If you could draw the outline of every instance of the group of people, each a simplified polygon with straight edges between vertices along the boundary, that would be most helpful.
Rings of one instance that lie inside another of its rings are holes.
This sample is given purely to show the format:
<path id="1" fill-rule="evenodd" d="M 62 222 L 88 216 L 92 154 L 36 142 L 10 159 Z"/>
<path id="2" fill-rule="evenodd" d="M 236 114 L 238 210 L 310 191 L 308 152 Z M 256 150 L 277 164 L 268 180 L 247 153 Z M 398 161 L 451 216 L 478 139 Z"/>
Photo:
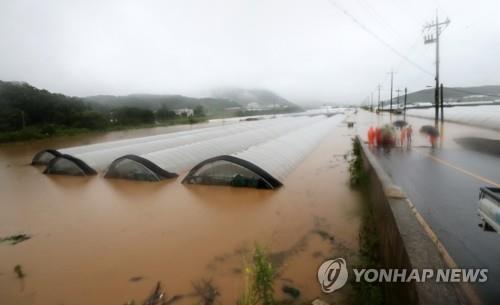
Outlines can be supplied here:
<path id="1" fill-rule="evenodd" d="M 399 135 L 399 143 L 396 143 L 396 146 L 403 147 L 407 146 L 407 147 L 411 146 L 412 140 L 413 130 L 411 125 L 408 125 L 408 127 L 403 126 L 403 127 L 397 129 L 396 131 L 397 139 Z"/>
<path id="2" fill-rule="evenodd" d="M 407 147 L 411 146 L 413 134 L 413 130 L 411 124 L 407 127 L 403 126 L 395 129 L 391 126 L 386 125 L 382 127 L 375 127 L 371 126 L 368 131 L 368 142 L 370 147 L 381 147 L 388 148 L 396 146 L 399 147 Z"/>

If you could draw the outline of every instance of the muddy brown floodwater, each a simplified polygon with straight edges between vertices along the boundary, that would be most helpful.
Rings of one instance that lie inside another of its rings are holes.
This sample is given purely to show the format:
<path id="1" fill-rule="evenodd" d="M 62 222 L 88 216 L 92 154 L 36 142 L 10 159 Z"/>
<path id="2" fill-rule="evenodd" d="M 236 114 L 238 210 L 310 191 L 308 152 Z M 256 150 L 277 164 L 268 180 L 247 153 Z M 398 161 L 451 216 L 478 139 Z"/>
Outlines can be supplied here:
<path id="1" fill-rule="evenodd" d="M 348 187 L 348 172 L 344 154 L 349 151 L 352 132 L 342 124 L 328 135 L 322 142 L 284 181 L 284 187 L 275 191 L 212 186 L 182 185 L 180 179 L 156 183 L 60 176 L 46 176 L 41 173 L 42 169 L 28 165 L 33 155 L 42 148 L 70 146 L 160 132 L 148 130 L 91 135 L 0 146 L 0 237 L 20 233 L 32 234 L 31 239 L 15 245 L 0 243 L 0 304 L 10 305 L 23 304 L 58 305 L 123 304 L 133 299 L 140 304 L 160 280 L 169 296 L 193 293 L 193 282 L 210 278 L 220 293 L 219 302 L 224 305 L 235 304 L 244 287 L 243 269 L 245 259 L 256 242 L 267 248 L 278 271 L 275 283 L 277 299 L 287 298 L 281 291 L 282 285 L 287 284 L 298 288 L 302 292 L 297 304 L 319 297 L 338 303 L 351 303 L 352 288 L 347 287 L 328 296 L 322 296 L 316 278 L 317 268 L 325 258 L 345 256 L 348 262 L 356 259 L 360 216 L 360 196 Z M 26 276 L 19 280 L 13 270 L 16 265 L 21 265 Z M 193 296 L 179 300 L 176 304 L 194 304 Z"/>

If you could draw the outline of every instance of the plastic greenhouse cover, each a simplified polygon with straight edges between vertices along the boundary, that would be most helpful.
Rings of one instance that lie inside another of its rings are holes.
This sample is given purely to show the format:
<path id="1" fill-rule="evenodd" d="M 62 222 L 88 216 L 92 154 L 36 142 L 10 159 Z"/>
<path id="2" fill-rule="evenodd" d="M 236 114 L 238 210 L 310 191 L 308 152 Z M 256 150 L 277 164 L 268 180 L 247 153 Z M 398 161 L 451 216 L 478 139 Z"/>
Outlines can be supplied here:
<path id="1" fill-rule="evenodd" d="M 136 139 L 131 139 L 132 144 L 120 145 L 116 147 L 112 146 L 108 148 L 75 154 L 71 154 L 71 156 L 81 160 L 95 170 L 102 171 L 115 159 L 126 154 L 141 154 L 173 147 L 180 146 L 195 142 L 218 137 L 230 134 L 243 132 L 250 129 L 259 128 L 272 124 L 272 120 L 263 120 L 259 121 L 247 122 L 212 128 L 206 128 L 198 130 L 195 132 L 186 132 L 172 133 L 159 137 L 148 137 Z M 144 142 L 144 139 L 152 139 L 154 140 Z M 67 151 L 60 151 L 67 154 Z M 285 120 L 290 120 L 290 118 L 286 118 Z M 72 149 L 78 151 L 77 148 Z"/>
<path id="2" fill-rule="evenodd" d="M 276 179 L 280 181 L 304 159 L 320 142 L 341 120 L 342 116 L 335 116 L 285 135 L 274 140 L 266 142 L 260 145 L 252 147 L 240 153 L 232 154 L 236 157 L 248 161 L 261 168 L 270 174 Z"/>
<path id="3" fill-rule="evenodd" d="M 223 129 L 233 125 L 258 123 L 264 121 L 242 122 L 224 120 L 220 120 L 219 125 L 207 127 L 197 127 L 193 129 L 178 131 L 171 130 L 165 133 L 151 136 L 132 138 L 93 144 L 72 147 L 57 149 L 58 153 L 73 155 L 86 153 L 111 148 L 115 148 L 121 146 L 125 146 L 154 141 L 172 138 L 184 135 L 188 135 L 206 132 L 210 130 Z"/>
<path id="4" fill-rule="evenodd" d="M 466 106 L 444 107 L 444 117 L 446 121 L 454 122 L 472 125 L 490 129 L 500 130 L 500 105 L 489 105 L 485 106 Z M 435 113 L 435 108 L 428 108 L 426 109 L 412 109 L 407 111 L 407 114 L 411 116 L 434 119 Z"/>
<path id="5" fill-rule="evenodd" d="M 341 121 L 342 117 L 336 116 L 313 124 L 264 143 L 254 146 L 242 152 L 229 155 L 220 155 L 203 161 L 195 166 L 184 179 L 183 183 L 227 185 L 269 189 L 274 189 L 283 185 L 282 181 L 290 171 L 298 165 L 306 155 L 310 153 L 329 132 Z"/>
<path id="6" fill-rule="evenodd" d="M 149 153 L 140 155 L 140 157 L 150 161 L 161 168 L 171 173 L 179 173 L 186 170 L 201 161 L 221 154 L 229 154 L 243 151 L 249 147 L 272 139 L 297 129 L 316 122 L 326 120 L 325 116 L 317 116 L 314 117 L 285 118 L 270 120 L 271 124 L 262 125 L 260 128 L 254 128 L 238 133 L 230 133 L 223 136 L 182 146 Z M 109 168 L 108 172 L 113 171 L 113 168 Z"/>

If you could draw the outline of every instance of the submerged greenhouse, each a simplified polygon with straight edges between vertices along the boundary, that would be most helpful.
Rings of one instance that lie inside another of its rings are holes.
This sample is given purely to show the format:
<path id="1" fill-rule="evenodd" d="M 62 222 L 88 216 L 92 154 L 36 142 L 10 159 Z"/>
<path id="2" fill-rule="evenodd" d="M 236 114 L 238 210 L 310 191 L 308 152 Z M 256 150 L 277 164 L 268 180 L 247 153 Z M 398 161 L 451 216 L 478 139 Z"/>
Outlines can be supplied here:
<path id="1" fill-rule="evenodd" d="M 219 126 L 217 127 L 203 128 L 178 132 L 172 133 L 167 133 L 158 135 L 143 137 L 119 140 L 74 147 L 55 150 L 56 149 L 46 149 L 39 152 L 32 158 L 32 165 L 46 165 L 54 158 L 63 155 L 63 154 L 72 155 L 82 154 L 94 151 L 102 150 L 143 143 L 166 139 L 182 135 L 188 135 L 224 127 L 225 126 Z"/>
<path id="2" fill-rule="evenodd" d="M 226 185 L 240 187 L 248 187 L 268 189 L 275 189 L 283 185 L 283 179 L 300 163 L 340 121 L 340 117 L 336 116 L 331 118 L 318 121 L 305 127 L 252 147 L 244 151 L 228 155 L 220 155 L 204 160 L 193 168 L 184 179 L 182 183 L 193 184 Z"/>
<path id="3" fill-rule="evenodd" d="M 32 164 L 35 165 L 48 164 L 45 173 L 50 174 L 83 175 L 90 175 L 106 169 L 113 160 L 124 155 L 137 154 L 137 155 L 179 146 L 224 136 L 230 134 L 236 134 L 257 128 L 261 128 L 270 124 L 272 120 L 261 120 L 263 121 L 247 122 L 223 126 L 172 133 L 154 136 L 130 139 L 96 144 L 58 150 L 47 149 L 36 154 L 33 159 Z"/>
<path id="4" fill-rule="evenodd" d="M 320 121 L 327 120 L 324 116 L 310 117 L 286 118 L 271 120 L 267 123 L 243 132 L 227 134 L 227 135 L 181 146 L 174 147 L 139 155 L 128 155 L 120 157 L 112 162 L 105 174 L 105 178 L 118 178 L 134 180 L 154 181 L 158 181 L 188 170 L 201 161 L 224 154 L 230 154 L 244 151 L 250 147 L 280 137 L 282 135 Z"/>

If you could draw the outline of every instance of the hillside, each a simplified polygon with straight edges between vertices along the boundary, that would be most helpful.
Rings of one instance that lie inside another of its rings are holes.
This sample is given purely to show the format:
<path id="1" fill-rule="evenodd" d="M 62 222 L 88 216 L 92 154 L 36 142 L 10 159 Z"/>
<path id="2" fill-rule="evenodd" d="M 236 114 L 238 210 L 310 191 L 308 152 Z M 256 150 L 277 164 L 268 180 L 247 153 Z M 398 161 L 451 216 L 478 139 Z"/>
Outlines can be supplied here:
<path id="1" fill-rule="evenodd" d="M 294 104 L 274 93 L 268 90 L 256 89 L 217 89 L 212 92 L 212 97 L 202 98 L 195 98 L 178 95 L 163 95 L 141 94 L 135 94 L 124 96 L 117 96 L 103 95 L 86 97 L 82 100 L 104 107 L 133 106 L 155 110 L 164 107 L 174 110 L 184 108 L 193 108 L 201 104 L 208 116 L 222 116 L 243 115 L 256 114 L 260 112 L 264 113 L 273 109 L 278 109 L 282 112 L 297 111 L 301 108 Z"/>
<path id="2" fill-rule="evenodd" d="M 298 107 L 292 103 L 280 96 L 268 90 L 260 89 L 248 89 L 232 88 L 230 89 L 216 89 L 212 91 L 212 96 L 219 99 L 224 99 L 234 101 L 244 107 L 248 107 L 248 105 L 254 103 L 258 104 L 263 108 L 276 106 L 285 107 Z"/>
<path id="3" fill-rule="evenodd" d="M 444 87 L 444 99 L 448 102 L 466 102 L 491 101 L 500 100 L 500 86 L 487 86 L 465 87 Z M 434 98 L 435 90 L 431 88 L 407 94 L 407 104 L 422 103 L 434 103 Z M 398 99 L 394 96 L 393 100 L 394 102 Z M 400 102 L 403 102 L 403 97 L 400 97 Z M 383 103 L 386 104 L 390 102 L 388 101 Z"/>
<path id="4" fill-rule="evenodd" d="M 237 89 L 221 94 L 216 97 L 196 98 L 177 95 L 163 95 L 137 94 L 122 96 L 101 95 L 86 97 L 70 97 L 62 94 L 52 93 L 44 89 L 39 89 L 23 82 L 8 82 L 0 81 L 0 142 L 5 142 L 79 133 L 94 130 L 109 130 L 164 125 L 194 123 L 204 121 L 211 117 L 243 116 L 298 111 L 300 108 L 271 92 L 264 90 L 249 90 Z"/>
<path id="5" fill-rule="evenodd" d="M 121 96 L 102 95 L 86 97 L 82 100 L 104 107 L 121 107 L 125 106 L 134 107 L 139 107 L 154 110 L 164 107 L 173 110 L 185 108 L 189 108 L 193 109 L 197 106 L 201 105 L 207 114 L 211 116 L 221 115 L 228 111 L 230 108 L 241 107 L 238 103 L 224 99 L 206 98 L 195 98 L 178 95 L 162 95 L 140 94 L 131 94 L 133 95 Z"/>

